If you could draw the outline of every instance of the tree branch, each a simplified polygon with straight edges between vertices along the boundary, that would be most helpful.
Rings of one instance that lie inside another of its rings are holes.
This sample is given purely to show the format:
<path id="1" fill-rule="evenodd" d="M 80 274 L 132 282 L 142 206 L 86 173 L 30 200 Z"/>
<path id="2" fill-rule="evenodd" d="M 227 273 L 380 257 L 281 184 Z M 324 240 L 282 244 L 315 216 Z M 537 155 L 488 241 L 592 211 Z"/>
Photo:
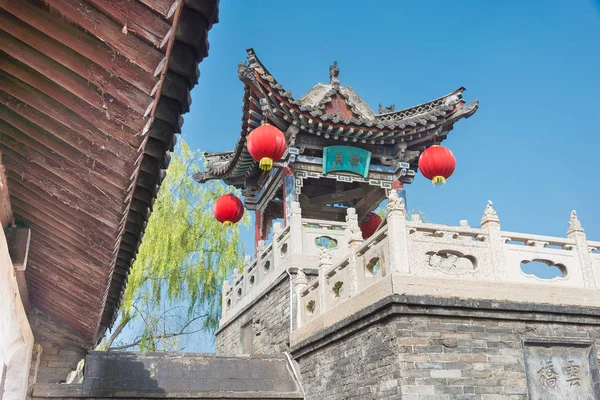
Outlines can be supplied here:
<path id="1" fill-rule="evenodd" d="M 200 332 L 202 328 L 194 331 L 188 332 L 184 332 L 192 323 L 199 319 L 207 317 L 208 314 L 204 314 L 195 317 L 191 319 L 177 332 L 155 336 L 151 338 L 155 340 L 166 339 L 178 336 L 192 334 Z M 107 345 L 107 351 L 115 351 L 124 350 L 139 345 L 142 341 L 142 339 L 139 339 L 129 344 L 120 346 L 116 346 L 109 349 Z"/>
<path id="2" fill-rule="evenodd" d="M 133 319 L 134 319 L 137 314 L 127 314 L 121 321 L 119 325 L 111 335 L 107 341 L 106 344 L 106 348 L 109 352 L 114 341 L 120 334 L 127 324 Z"/>

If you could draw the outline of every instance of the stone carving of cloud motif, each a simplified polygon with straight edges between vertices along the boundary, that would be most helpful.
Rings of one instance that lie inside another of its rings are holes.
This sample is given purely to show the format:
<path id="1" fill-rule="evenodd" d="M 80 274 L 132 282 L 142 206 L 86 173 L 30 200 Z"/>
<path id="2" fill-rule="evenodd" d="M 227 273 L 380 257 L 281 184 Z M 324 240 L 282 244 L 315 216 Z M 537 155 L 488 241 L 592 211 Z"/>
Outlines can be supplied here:
<path id="1" fill-rule="evenodd" d="M 476 269 L 476 261 L 474 257 L 470 256 L 466 256 L 458 252 L 442 251 L 436 252 L 427 252 L 427 266 L 432 269 L 440 271 L 444 273 L 456 275 L 472 272 Z"/>

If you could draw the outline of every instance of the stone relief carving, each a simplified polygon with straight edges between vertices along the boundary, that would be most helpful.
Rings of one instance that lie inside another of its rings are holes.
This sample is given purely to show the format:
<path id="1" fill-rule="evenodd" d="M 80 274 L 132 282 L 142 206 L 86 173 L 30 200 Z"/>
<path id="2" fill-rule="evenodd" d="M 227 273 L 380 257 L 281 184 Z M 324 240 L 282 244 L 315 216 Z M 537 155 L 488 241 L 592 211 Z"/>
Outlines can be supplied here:
<path id="1" fill-rule="evenodd" d="M 523 348 L 528 390 L 531 399 L 557 400 L 574 399 L 597 399 L 598 392 L 593 388 L 599 384 L 598 370 L 596 364 L 594 347 L 591 342 L 574 342 L 564 341 L 548 342 L 540 340 L 526 341 Z"/>
<path id="2" fill-rule="evenodd" d="M 444 273 L 456 275 L 472 272 L 476 269 L 476 261 L 474 257 L 470 256 L 465 256 L 459 253 L 444 251 L 440 251 L 436 252 L 431 252 L 427 253 L 427 266 L 432 269 L 440 271 Z"/>

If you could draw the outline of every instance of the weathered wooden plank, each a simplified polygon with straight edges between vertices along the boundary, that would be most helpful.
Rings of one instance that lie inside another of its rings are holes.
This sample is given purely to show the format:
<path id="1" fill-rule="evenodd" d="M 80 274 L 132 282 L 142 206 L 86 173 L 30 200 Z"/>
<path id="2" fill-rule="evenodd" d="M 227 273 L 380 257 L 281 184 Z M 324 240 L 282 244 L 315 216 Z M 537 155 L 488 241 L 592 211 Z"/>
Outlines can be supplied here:
<path id="1" fill-rule="evenodd" d="M 152 99 L 149 95 L 88 59 L 75 51 L 31 27 L 10 14 L 5 12 L 0 12 L 0 25 L 11 34 L 3 33 L 3 35 L 26 44 L 36 51 L 29 51 L 23 55 L 28 58 L 24 61 L 20 58 L 14 57 L 33 67 L 33 60 L 40 58 L 34 53 L 43 54 L 50 60 L 62 67 L 62 69 L 43 59 L 39 64 L 48 69 L 43 71 L 52 72 L 52 78 L 55 79 L 63 74 L 69 79 L 74 79 L 72 72 L 85 82 L 91 82 L 100 92 L 104 92 L 113 97 L 118 101 L 130 107 L 139 114 L 143 114 L 146 108 Z M 12 55 L 7 49 L 5 38 L 0 46 L 3 50 Z M 31 53 L 35 59 L 29 58 Z M 110 101 L 109 97 L 104 101 Z"/>
<path id="2" fill-rule="evenodd" d="M 158 80 L 152 73 L 148 73 L 139 67 L 131 63 L 128 59 L 117 53 L 102 41 L 68 24 L 56 22 L 56 17 L 51 15 L 44 9 L 36 5 L 32 2 L 26 1 L 0 0 L 1 7 L 54 40 L 67 46 L 74 51 L 97 64 L 110 74 L 118 77 L 130 83 L 148 95 Z"/>
<path id="3" fill-rule="evenodd" d="M 82 0 L 45 0 L 50 6 L 78 25 L 106 43 L 112 48 L 122 55 L 129 59 L 131 63 L 139 66 L 147 72 L 154 73 L 164 55 L 155 48 L 134 36 L 123 33 L 123 27 Z"/>
<path id="4" fill-rule="evenodd" d="M 41 112 L 48 118 L 52 119 L 67 127 L 85 137 L 92 142 L 104 147 L 117 156 L 129 160 L 133 160 L 137 159 L 138 154 L 136 142 L 139 142 L 139 138 L 131 137 L 133 143 L 124 142 L 108 133 L 103 132 L 100 128 L 95 126 L 92 122 L 77 114 L 67 107 L 59 103 L 50 97 L 35 89 L 30 86 L 19 81 L 0 71 L 0 87 L 3 91 Z"/>
<path id="5" fill-rule="evenodd" d="M 96 220 L 79 210 L 73 209 L 65 210 L 65 206 L 59 207 L 51 201 L 48 201 L 17 181 L 11 181 L 10 190 L 11 195 L 26 203 L 47 214 L 53 215 L 76 226 L 80 227 L 84 230 L 91 231 L 109 241 L 114 241 L 117 236 L 117 229 L 107 226 L 101 222 Z"/>
<path id="6" fill-rule="evenodd" d="M 43 302 L 43 295 L 41 299 L 32 296 L 31 301 L 40 314 L 44 314 L 47 318 L 56 321 L 54 326 L 50 326 L 46 323 L 42 328 L 38 328 L 37 331 L 42 332 L 47 336 L 49 331 L 54 342 L 71 344 L 74 343 L 81 343 L 82 346 L 88 346 L 90 349 L 94 344 L 93 340 L 95 333 L 90 333 L 92 329 L 88 323 L 82 321 L 78 322 L 72 314 L 61 311 L 59 306 L 58 310 L 53 310 L 54 304 L 47 304 Z M 78 317 L 86 320 L 92 318 L 90 313 Z M 69 332 L 69 339 L 64 339 L 64 331 Z"/>
<path id="7" fill-rule="evenodd" d="M 144 3 L 146 6 L 168 18 L 172 15 L 173 9 L 177 4 L 179 0 L 140 0 L 140 2 Z"/>
<path id="8" fill-rule="evenodd" d="M 45 214 L 32 208 L 26 209 L 21 202 L 15 201 L 13 205 L 14 213 L 28 222 L 29 226 L 33 227 L 42 228 L 46 231 L 53 232 L 53 237 L 59 240 L 64 244 L 67 243 L 74 248 L 84 250 L 87 255 L 101 262 L 109 263 L 105 249 L 112 245 L 104 245 L 99 237 L 94 236 L 82 237 L 77 235 L 74 229 L 64 224 L 57 224 L 56 220 Z"/>
<path id="9" fill-rule="evenodd" d="M 94 231 L 74 223 L 70 220 L 63 220 L 56 218 L 53 214 L 49 214 L 24 201 L 16 195 L 11 195 L 14 205 L 15 213 L 22 217 L 30 218 L 40 223 L 43 223 L 50 227 L 53 226 L 56 233 L 69 238 L 80 243 L 84 248 L 88 248 L 88 251 L 97 253 L 101 255 L 105 254 L 107 249 L 111 247 L 115 241 L 116 237 L 107 237 L 94 234 Z"/>
<path id="10" fill-rule="evenodd" d="M 107 170 L 112 169 L 115 173 L 121 177 L 129 179 L 132 171 L 134 167 L 132 162 L 126 162 L 123 157 L 113 153 L 104 146 L 102 142 L 96 141 L 92 141 L 85 135 L 81 135 L 77 132 L 49 117 L 25 103 L 7 93 L 0 91 L 0 117 L 7 122 L 14 126 L 19 127 L 23 126 L 17 119 L 26 120 L 44 132 L 44 139 L 38 139 L 49 147 L 48 141 L 55 138 L 59 143 L 64 142 L 68 152 L 70 152 L 74 149 L 82 154 L 90 165 L 98 166 L 99 172 L 103 165 Z M 22 131 L 30 132 L 27 128 L 22 127 Z M 18 118 L 12 118 L 12 112 Z"/>
<path id="11" fill-rule="evenodd" d="M 141 133 L 146 121 L 143 117 L 121 103 L 117 102 L 97 91 L 82 78 L 76 79 L 77 75 L 67 72 L 65 77 L 48 67 L 45 73 L 44 68 L 36 64 L 36 57 L 31 56 L 31 64 L 49 76 L 58 75 L 57 82 L 66 85 L 67 89 L 47 78 L 21 62 L 12 59 L 5 54 L 0 53 L 0 68 L 11 76 L 38 90 L 92 123 L 104 132 L 125 143 L 138 144 L 142 141 Z M 22 58 L 26 60 L 29 56 Z M 66 70 L 63 66 L 59 68 Z"/>
<path id="12" fill-rule="evenodd" d="M 19 176 L 17 180 L 9 176 L 9 189 L 10 193 L 18 194 L 21 198 L 41 208 L 45 205 L 58 215 L 68 218 L 78 218 L 90 225 L 109 236 L 115 237 L 119 224 L 116 219 L 109 219 L 104 216 L 98 218 L 82 209 L 73 206 L 68 203 L 68 199 L 62 199 L 54 196 L 38 186 L 32 181 L 24 180 Z"/>
<path id="13" fill-rule="evenodd" d="M 87 304 L 98 301 L 97 287 L 85 281 L 72 279 L 70 275 L 58 273 L 53 266 L 48 265 L 43 268 L 41 263 L 35 262 L 35 273 L 29 274 L 29 284 L 33 286 L 41 285 L 48 288 L 55 287 L 57 291 L 64 290 L 64 293 L 68 293 L 67 297 L 75 299 L 79 298 L 82 303 Z"/>
<path id="14" fill-rule="evenodd" d="M 114 187 L 108 188 L 100 187 L 90 180 L 86 174 L 76 173 L 74 168 L 69 168 L 66 164 L 58 163 L 51 159 L 18 142 L 9 136 L 1 132 L 2 128 L 0 125 L 0 141 L 6 155 L 16 161 L 24 162 L 24 164 L 21 170 L 25 172 L 30 169 L 34 169 L 40 174 L 46 178 L 61 184 L 66 184 L 65 188 L 70 188 L 73 193 L 80 193 L 82 200 L 91 201 L 105 204 L 104 208 L 121 209 L 126 194 L 120 189 Z"/>
<path id="15" fill-rule="evenodd" d="M 36 288 L 38 290 L 32 290 L 31 301 L 34 306 L 45 313 L 63 322 L 71 328 L 79 331 L 87 337 L 93 336 L 95 328 L 91 322 L 96 320 L 92 316 L 96 314 L 94 311 L 99 305 L 96 303 L 90 304 L 83 307 L 81 301 L 74 303 L 67 299 L 64 299 L 50 289 Z"/>
<path id="16" fill-rule="evenodd" d="M 2 162 L 2 154 L 0 151 L 0 225 L 2 229 L 6 229 L 12 222 L 12 212 L 10 203 L 9 198 L 9 191 L 8 187 L 6 174 L 4 166 Z"/>
<path id="17" fill-rule="evenodd" d="M 30 256 L 33 261 L 37 256 L 41 261 L 52 263 L 60 267 L 62 271 L 66 274 L 86 280 L 90 279 L 94 282 L 102 279 L 106 275 L 105 268 L 100 264 L 84 255 L 78 254 L 51 240 L 40 234 L 34 233 L 31 240 L 31 251 Z"/>
<path id="18" fill-rule="evenodd" d="M 97 286 L 93 285 L 88 281 L 80 279 L 73 279 L 71 275 L 62 273 L 56 266 L 49 264 L 44 265 L 38 261 L 34 263 L 32 262 L 34 270 L 28 274 L 29 285 L 39 284 L 49 287 L 55 286 L 57 289 L 59 288 L 79 297 L 84 304 L 98 302 L 100 295 Z"/>
<path id="19" fill-rule="evenodd" d="M 60 155 L 65 159 L 83 169 L 88 170 L 90 174 L 94 175 L 122 188 L 127 187 L 130 181 L 129 177 L 120 174 L 116 171 L 106 166 L 98 160 L 92 157 L 92 153 L 84 154 L 71 146 L 63 142 L 48 132 L 36 125 L 31 123 L 5 106 L 0 104 L 0 120 L 6 127 L 7 133 L 15 138 L 12 134 L 13 130 L 21 142 L 41 152 L 46 149 Z"/>
<path id="20" fill-rule="evenodd" d="M 126 194 L 125 189 L 127 184 L 118 185 L 113 181 L 108 181 L 101 176 L 90 169 L 85 169 L 80 166 L 44 147 L 2 120 L 0 120 L 0 142 L 24 157 L 30 162 L 34 162 L 43 167 L 50 165 L 57 168 L 75 181 L 73 182 L 86 186 L 91 186 L 106 194 L 110 194 L 112 198 L 116 200 L 125 198 Z"/>
<path id="21" fill-rule="evenodd" d="M 95 264 L 108 267 L 111 263 L 105 256 L 100 259 L 96 253 L 90 253 L 85 250 L 85 246 L 75 243 L 62 235 L 56 234 L 52 226 L 48 227 L 44 223 L 34 220 L 30 217 L 22 216 L 23 220 L 26 221 L 28 226 L 34 230 L 36 235 L 45 235 L 45 239 L 53 242 L 57 245 L 77 255 L 81 258 L 87 259 Z"/>
<path id="22" fill-rule="evenodd" d="M 104 0 L 86 0 L 96 8 L 116 21 L 123 27 L 122 31 L 127 31 L 127 34 L 134 34 L 148 41 L 158 48 L 171 26 L 168 22 L 137 1 L 113 0 L 108 1 Z"/>
<path id="23" fill-rule="evenodd" d="M 19 180 L 25 180 L 30 182 L 50 195 L 58 199 L 64 204 L 76 209 L 80 209 L 100 220 L 111 219 L 114 221 L 120 221 L 122 213 L 118 208 L 108 206 L 108 198 L 101 199 L 91 196 L 82 188 L 75 187 L 63 179 L 52 174 L 48 174 L 46 170 L 33 164 L 30 164 L 20 156 L 10 153 L 5 153 L 4 161 L 7 171 L 7 175 L 10 179 Z"/>

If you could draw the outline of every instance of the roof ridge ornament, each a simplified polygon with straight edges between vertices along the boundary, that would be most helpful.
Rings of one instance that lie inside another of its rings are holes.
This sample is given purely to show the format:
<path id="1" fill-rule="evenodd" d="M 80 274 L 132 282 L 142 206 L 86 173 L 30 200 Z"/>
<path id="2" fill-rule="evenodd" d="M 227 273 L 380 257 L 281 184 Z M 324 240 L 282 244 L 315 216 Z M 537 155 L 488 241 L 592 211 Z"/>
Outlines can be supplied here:
<path id="1" fill-rule="evenodd" d="M 329 71 L 330 84 L 334 86 L 335 88 L 339 88 L 340 84 L 339 79 L 339 72 L 340 72 L 337 61 L 333 61 L 333 64 L 330 66 Z"/>
<path id="2" fill-rule="evenodd" d="M 568 235 L 575 232 L 584 232 L 584 230 L 578 218 L 575 210 L 572 210 L 570 214 L 569 225 L 569 227 L 567 231 L 567 235 Z"/>
<path id="3" fill-rule="evenodd" d="M 391 104 L 391 105 L 384 107 L 380 102 L 379 107 L 379 114 L 383 114 L 390 113 L 395 111 L 395 104 Z"/>

